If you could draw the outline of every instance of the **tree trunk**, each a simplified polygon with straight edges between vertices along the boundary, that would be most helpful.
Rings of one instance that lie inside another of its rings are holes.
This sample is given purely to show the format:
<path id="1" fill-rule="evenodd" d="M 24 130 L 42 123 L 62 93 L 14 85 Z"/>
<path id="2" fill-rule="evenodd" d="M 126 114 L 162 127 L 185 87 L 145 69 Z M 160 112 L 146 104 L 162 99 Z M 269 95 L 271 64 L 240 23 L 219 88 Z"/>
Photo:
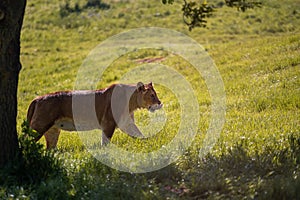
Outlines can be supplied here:
<path id="1" fill-rule="evenodd" d="M 15 158 L 19 150 L 16 127 L 17 107 L 17 98 L 18 76 L 21 68 L 20 57 L 20 35 L 23 19 L 26 4 L 26 0 L 0 0 L 0 167 L 4 166 L 8 162 Z"/>

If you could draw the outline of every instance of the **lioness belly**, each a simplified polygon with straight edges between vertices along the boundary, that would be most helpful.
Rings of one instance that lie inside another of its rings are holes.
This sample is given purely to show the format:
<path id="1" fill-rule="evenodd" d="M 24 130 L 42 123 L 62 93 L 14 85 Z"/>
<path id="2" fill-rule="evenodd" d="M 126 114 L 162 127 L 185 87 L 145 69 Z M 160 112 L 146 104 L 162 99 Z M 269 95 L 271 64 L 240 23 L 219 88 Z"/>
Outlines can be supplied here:
<path id="1" fill-rule="evenodd" d="M 75 127 L 74 120 L 70 118 L 61 118 L 56 120 L 54 125 L 56 128 L 68 131 L 85 131 L 102 128 L 99 125 L 97 126 L 91 124 L 91 123 L 83 121 L 77 122 Z"/>
<path id="2" fill-rule="evenodd" d="M 56 128 L 68 131 L 75 131 L 76 129 L 74 123 L 74 121 L 72 119 L 68 118 L 61 118 L 57 120 L 56 120 L 54 125 Z"/>

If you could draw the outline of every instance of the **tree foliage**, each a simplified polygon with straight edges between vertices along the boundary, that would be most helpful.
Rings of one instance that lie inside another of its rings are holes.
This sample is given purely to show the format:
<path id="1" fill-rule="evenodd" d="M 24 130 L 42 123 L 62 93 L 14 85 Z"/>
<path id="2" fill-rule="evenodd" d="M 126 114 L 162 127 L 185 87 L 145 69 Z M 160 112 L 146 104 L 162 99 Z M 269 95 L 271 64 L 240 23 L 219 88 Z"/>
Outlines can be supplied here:
<path id="1" fill-rule="evenodd" d="M 194 28 L 197 27 L 206 27 L 207 20 L 205 20 L 211 16 L 212 16 L 213 12 L 216 11 L 215 6 L 212 4 L 207 3 L 207 1 L 205 0 L 201 3 L 193 1 L 191 1 L 183 0 L 183 5 L 182 9 L 183 13 L 183 19 L 184 23 L 188 26 L 190 31 Z M 224 0 L 226 5 L 229 7 L 237 8 L 237 10 L 245 12 L 248 9 L 252 9 L 256 7 L 261 7 L 262 3 L 257 1 L 245 0 Z M 171 4 L 175 1 L 173 0 L 162 0 L 163 5 L 164 4 Z"/>
<path id="2" fill-rule="evenodd" d="M 183 17 L 184 23 L 188 25 L 190 31 L 191 30 L 196 26 L 201 27 L 206 27 L 207 20 L 205 19 L 208 18 L 209 18 L 215 10 L 214 10 L 213 6 L 209 5 L 205 2 L 199 5 L 195 2 L 188 2 L 185 0 L 182 8 L 183 13 Z"/>

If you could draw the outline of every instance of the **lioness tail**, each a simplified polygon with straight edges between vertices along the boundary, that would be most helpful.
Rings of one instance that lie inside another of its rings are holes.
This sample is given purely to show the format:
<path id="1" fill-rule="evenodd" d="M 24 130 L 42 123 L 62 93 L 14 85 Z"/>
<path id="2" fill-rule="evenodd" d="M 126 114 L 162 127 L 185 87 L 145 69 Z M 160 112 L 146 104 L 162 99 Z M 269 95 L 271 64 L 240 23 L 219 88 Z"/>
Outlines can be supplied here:
<path id="1" fill-rule="evenodd" d="M 36 100 L 33 100 L 30 105 L 28 109 L 27 116 L 27 122 L 30 124 L 32 117 L 33 116 L 36 104 Z"/>

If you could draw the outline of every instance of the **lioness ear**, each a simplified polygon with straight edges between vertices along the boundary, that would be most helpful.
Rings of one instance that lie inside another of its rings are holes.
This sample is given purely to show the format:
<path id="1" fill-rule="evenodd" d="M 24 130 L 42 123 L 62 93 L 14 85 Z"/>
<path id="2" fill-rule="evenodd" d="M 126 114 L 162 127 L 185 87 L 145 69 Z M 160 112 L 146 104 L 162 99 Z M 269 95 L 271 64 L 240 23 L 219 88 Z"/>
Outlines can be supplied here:
<path id="1" fill-rule="evenodd" d="M 143 83 L 142 82 L 138 82 L 137 85 L 138 92 L 139 91 L 144 91 L 145 89 L 145 87 Z"/>
<path id="2" fill-rule="evenodd" d="M 148 85 L 148 86 L 153 87 L 153 83 L 151 81 Z"/>

